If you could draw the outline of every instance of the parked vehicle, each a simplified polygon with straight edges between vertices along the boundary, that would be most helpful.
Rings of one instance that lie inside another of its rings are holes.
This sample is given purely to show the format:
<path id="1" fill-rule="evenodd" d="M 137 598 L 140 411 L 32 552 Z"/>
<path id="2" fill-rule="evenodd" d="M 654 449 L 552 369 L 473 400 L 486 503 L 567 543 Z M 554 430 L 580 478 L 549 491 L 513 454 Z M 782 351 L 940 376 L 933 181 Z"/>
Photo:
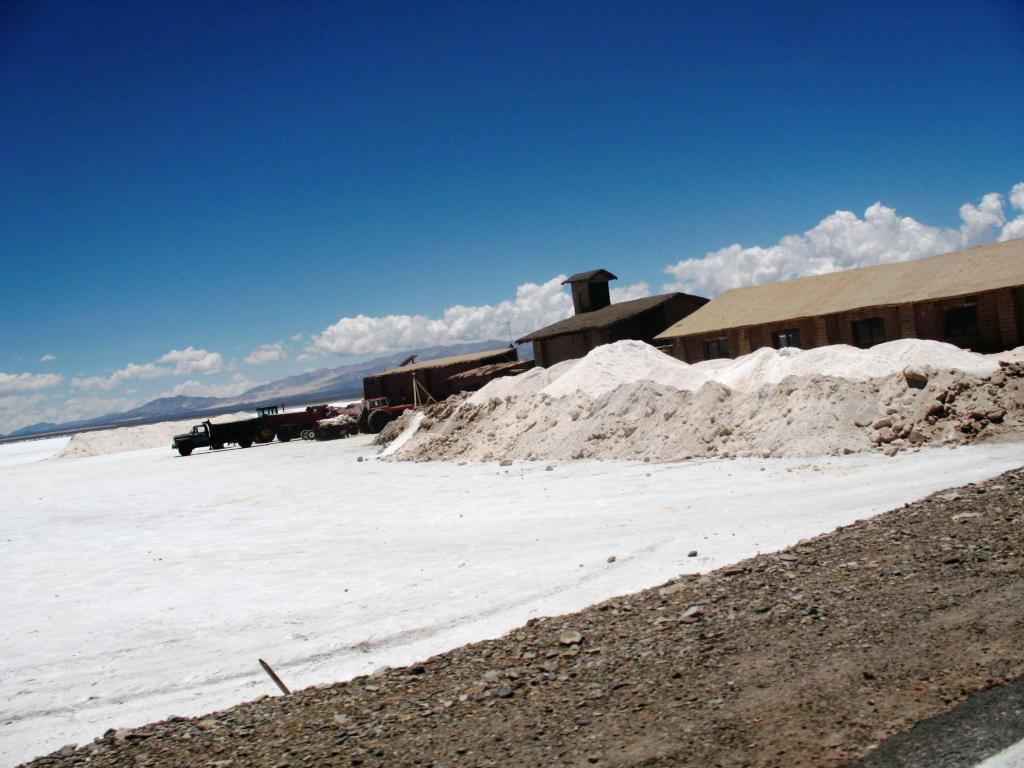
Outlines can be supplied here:
<path id="1" fill-rule="evenodd" d="M 256 418 L 218 424 L 207 420 L 193 427 L 190 432 L 174 436 L 172 446 L 182 456 L 189 456 L 196 448 L 208 447 L 212 450 L 221 449 L 230 444 L 236 444 L 242 448 L 249 448 L 255 443 L 268 443 L 276 437 L 281 442 L 288 442 L 294 437 L 299 437 L 303 431 L 315 427 L 319 420 L 335 415 L 336 409 L 326 405 L 309 406 L 303 411 L 284 412 L 284 406 L 267 406 L 258 409 Z"/>
<path id="2" fill-rule="evenodd" d="M 330 413 L 333 409 L 327 405 L 308 406 L 304 411 L 284 412 L 284 406 L 267 406 L 258 409 L 258 416 L 262 421 L 262 427 L 259 434 L 260 442 L 269 442 L 275 435 L 280 442 L 287 442 L 294 438 L 298 438 L 304 430 L 314 427 L 319 420 L 329 417 Z"/>
<path id="3" fill-rule="evenodd" d="M 395 419 L 404 412 L 413 408 L 413 404 L 391 405 L 386 397 L 363 400 L 358 422 L 359 431 L 365 433 L 376 434 L 382 431 L 386 425 Z"/>
<path id="4" fill-rule="evenodd" d="M 301 437 L 306 440 L 316 440 L 320 441 L 344 438 L 358 433 L 358 420 L 348 413 L 343 413 L 334 417 L 321 420 L 313 427 L 302 431 Z"/>
<path id="5" fill-rule="evenodd" d="M 222 449 L 229 444 L 236 444 L 243 448 L 248 448 L 253 444 L 255 436 L 261 426 L 259 418 L 241 421 L 224 423 L 216 423 L 206 420 L 192 428 L 190 432 L 174 436 L 172 446 L 182 456 L 189 456 L 195 448 L 208 447 L 212 450 Z"/>
<path id="6" fill-rule="evenodd" d="M 207 447 L 217 451 L 233 443 L 242 448 L 249 448 L 255 443 L 269 443 L 276 437 L 282 443 L 299 437 L 309 440 L 333 440 L 360 432 L 376 434 L 402 413 L 413 408 L 413 404 L 391 405 L 386 397 L 364 400 L 357 408 L 344 409 L 328 405 L 309 406 L 303 411 L 285 411 L 283 406 L 266 406 L 258 409 L 256 418 L 218 424 L 207 420 L 193 427 L 190 432 L 174 436 L 172 446 L 182 456 L 189 456 L 196 448 Z"/>

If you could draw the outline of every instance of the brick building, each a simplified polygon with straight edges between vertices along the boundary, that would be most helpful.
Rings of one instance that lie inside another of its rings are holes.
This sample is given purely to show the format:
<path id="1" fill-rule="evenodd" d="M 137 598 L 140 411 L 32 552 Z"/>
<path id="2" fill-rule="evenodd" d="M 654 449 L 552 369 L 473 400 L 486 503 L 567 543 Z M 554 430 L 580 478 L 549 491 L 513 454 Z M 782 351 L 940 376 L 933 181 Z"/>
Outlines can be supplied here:
<path id="1" fill-rule="evenodd" d="M 708 302 L 706 298 L 680 293 L 670 293 L 611 304 L 608 282 L 617 278 L 605 270 L 595 270 L 574 275 L 562 283 L 571 285 L 575 315 L 533 332 L 518 340 L 517 344 L 531 342 L 537 365 L 546 367 L 565 360 L 583 357 L 592 349 L 600 345 L 626 339 L 634 339 L 653 343 L 656 335 Z"/>
<path id="2" fill-rule="evenodd" d="M 657 336 L 656 342 L 671 343 L 673 355 L 687 362 L 743 355 L 763 346 L 811 348 L 831 344 L 846 344 L 864 347 L 895 339 L 911 337 L 940 340 L 980 352 L 1000 351 L 1024 344 L 1024 238 L 913 261 L 874 266 L 727 291 Z"/>

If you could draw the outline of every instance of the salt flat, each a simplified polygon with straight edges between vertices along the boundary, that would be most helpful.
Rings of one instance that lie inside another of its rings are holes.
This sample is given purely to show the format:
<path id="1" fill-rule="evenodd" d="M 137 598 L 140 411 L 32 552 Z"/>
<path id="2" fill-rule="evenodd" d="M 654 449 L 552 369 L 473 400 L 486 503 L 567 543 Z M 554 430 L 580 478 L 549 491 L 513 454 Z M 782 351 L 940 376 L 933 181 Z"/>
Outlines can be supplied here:
<path id="1" fill-rule="evenodd" d="M 679 463 L 603 462 L 525 463 L 503 468 L 491 464 L 397 463 L 368 460 L 376 451 L 363 437 L 331 443 L 292 442 L 179 457 L 166 447 L 63 461 L 5 459 L 20 449 L 0 445 L 0 556 L 5 571 L 0 638 L 0 762 L 10 764 L 73 742 L 86 742 L 110 727 L 130 726 L 174 714 L 196 714 L 276 691 L 256 663 L 261 656 L 294 688 L 337 680 L 414 660 L 472 640 L 500 634 L 534 616 L 568 612 L 613 595 L 654 585 L 682 572 L 706 571 L 762 551 L 770 551 L 944 488 L 990 477 L 1024 463 L 1024 445 L 1007 443 L 925 451 L 888 458 L 871 453 L 823 459 L 714 460 Z"/>
<path id="2" fill-rule="evenodd" d="M 30 440 L 0 445 L 0 467 L 5 467 L 20 464 L 36 462 L 56 454 L 68 444 L 70 438 L 66 436 L 59 437 Z"/>

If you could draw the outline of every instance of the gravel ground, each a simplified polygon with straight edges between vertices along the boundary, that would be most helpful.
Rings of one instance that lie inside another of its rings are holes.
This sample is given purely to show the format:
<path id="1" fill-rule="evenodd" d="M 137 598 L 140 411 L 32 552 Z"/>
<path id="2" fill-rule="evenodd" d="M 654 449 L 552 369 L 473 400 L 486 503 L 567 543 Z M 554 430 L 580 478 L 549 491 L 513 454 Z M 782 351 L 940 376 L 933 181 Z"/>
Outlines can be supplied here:
<path id="1" fill-rule="evenodd" d="M 632 765 L 655 766 L 842 766 L 867 755 L 887 737 L 953 708 L 970 694 L 1017 678 L 1024 673 L 1024 476 L 1019 469 L 986 483 L 946 492 L 776 553 L 760 556 L 702 577 L 685 577 L 656 589 L 616 598 L 571 615 L 534 621 L 502 638 L 463 647 L 408 668 L 381 671 L 370 677 L 251 702 L 198 719 L 176 718 L 129 731 L 111 731 L 77 751 L 70 746 L 29 764 L 35 766 L 421 766 Z"/>

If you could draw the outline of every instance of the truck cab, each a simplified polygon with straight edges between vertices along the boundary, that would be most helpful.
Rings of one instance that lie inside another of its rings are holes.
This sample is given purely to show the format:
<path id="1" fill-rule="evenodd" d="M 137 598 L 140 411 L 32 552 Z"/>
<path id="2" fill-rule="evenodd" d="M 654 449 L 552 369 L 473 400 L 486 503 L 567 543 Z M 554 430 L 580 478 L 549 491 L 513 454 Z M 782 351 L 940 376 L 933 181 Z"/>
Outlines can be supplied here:
<path id="1" fill-rule="evenodd" d="M 194 426 L 189 432 L 174 436 L 172 443 L 172 448 L 178 451 L 181 456 L 189 456 L 195 448 L 211 446 L 210 431 L 210 423 L 208 420 Z"/>

